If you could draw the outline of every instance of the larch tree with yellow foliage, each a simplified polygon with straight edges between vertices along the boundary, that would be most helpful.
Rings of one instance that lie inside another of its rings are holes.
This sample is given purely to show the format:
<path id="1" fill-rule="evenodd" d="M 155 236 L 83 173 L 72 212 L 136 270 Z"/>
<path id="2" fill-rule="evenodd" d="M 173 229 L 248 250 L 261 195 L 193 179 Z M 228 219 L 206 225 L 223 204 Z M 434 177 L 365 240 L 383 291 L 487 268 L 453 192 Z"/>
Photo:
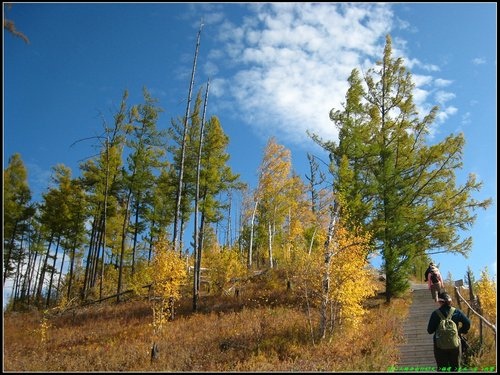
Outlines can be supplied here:
<path id="1" fill-rule="evenodd" d="M 157 354 L 158 350 L 156 341 L 166 322 L 174 318 L 174 303 L 181 298 L 181 286 L 187 283 L 187 275 L 185 262 L 172 248 L 165 240 L 160 240 L 156 245 L 155 250 L 155 254 L 151 265 L 145 266 L 143 271 L 134 274 L 133 290 L 138 294 L 144 294 L 144 285 L 150 285 L 148 297 L 151 305 L 153 316 L 152 322 L 154 342 L 152 352 L 152 358 Z"/>
<path id="2" fill-rule="evenodd" d="M 357 328 L 365 312 L 362 306 L 363 300 L 375 294 L 375 286 L 372 273 L 368 266 L 368 255 L 370 248 L 371 235 L 360 227 L 347 226 L 348 215 L 346 211 L 342 211 L 342 218 L 339 213 L 338 205 L 332 204 L 329 214 L 331 218 L 327 229 L 323 227 L 318 231 L 318 238 L 324 239 L 324 248 L 308 252 L 306 247 L 295 255 L 292 261 L 293 277 L 296 283 L 298 291 L 304 296 L 308 311 L 309 322 L 314 341 L 314 336 L 310 311 L 315 306 L 319 306 L 320 321 L 318 330 L 320 339 L 326 338 L 328 334 L 332 334 L 335 328 Z"/>
<path id="3" fill-rule="evenodd" d="M 476 293 L 479 298 L 481 305 L 481 309 L 484 316 L 488 321 L 492 322 L 496 322 L 496 297 L 497 293 L 496 286 L 496 282 L 490 278 L 489 273 L 487 267 L 481 272 L 481 277 L 475 286 Z"/>
<path id="4" fill-rule="evenodd" d="M 374 295 L 375 291 L 373 276 L 368 268 L 367 256 L 370 244 L 370 235 L 362 232 L 359 228 L 352 228 L 348 230 L 340 223 L 339 227 L 336 232 L 336 244 L 337 248 L 333 256 L 333 260 L 331 263 L 331 283 L 330 298 L 332 305 L 332 315 L 330 318 L 333 324 L 338 323 L 344 326 L 357 327 L 366 311 L 361 306 L 363 300 Z"/>
<path id="5" fill-rule="evenodd" d="M 274 253 L 274 244 L 282 239 L 285 234 L 284 229 L 288 216 L 290 205 L 289 195 L 293 181 L 292 177 L 292 172 L 291 155 L 290 151 L 283 146 L 278 144 L 274 138 L 270 138 L 265 148 L 262 162 L 259 168 L 259 181 L 255 201 L 258 201 L 257 226 L 257 232 L 260 240 L 259 243 L 267 247 L 267 254 L 262 253 L 260 256 L 268 262 L 269 268 L 273 268 L 275 262 L 273 261 Z"/>
<path id="6" fill-rule="evenodd" d="M 353 226 L 351 221 L 349 226 L 344 225 L 349 221 L 349 215 L 347 209 L 341 210 L 339 202 L 343 199 L 339 196 L 331 209 L 331 219 L 324 247 L 324 257 L 320 314 L 320 337 L 325 339 L 328 326 L 332 334 L 334 327 L 341 325 L 356 328 L 365 312 L 362 307 L 362 301 L 375 293 L 375 287 L 372 276 L 368 266 L 368 254 L 371 246 L 369 233 L 358 227 Z"/>
<path id="7" fill-rule="evenodd" d="M 215 244 L 207 251 L 206 260 L 208 271 L 208 275 L 210 283 L 210 291 L 215 294 L 219 295 L 231 291 L 233 287 L 237 287 L 238 280 L 246 276 L 247 270 L 244 259 L 237 249 L 229 248 L 224 249 Z"/>

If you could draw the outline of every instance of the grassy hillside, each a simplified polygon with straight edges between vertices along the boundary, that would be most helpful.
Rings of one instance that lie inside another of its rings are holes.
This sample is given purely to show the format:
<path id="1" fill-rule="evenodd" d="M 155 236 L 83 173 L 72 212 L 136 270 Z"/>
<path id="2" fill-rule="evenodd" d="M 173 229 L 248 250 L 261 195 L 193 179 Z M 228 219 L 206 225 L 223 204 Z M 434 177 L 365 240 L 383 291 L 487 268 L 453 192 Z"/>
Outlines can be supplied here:
<path id="1" fill-rule="evenodd" d="M 366 303 L 367 313 L 360 329 L 354 332 L 344 332 L 339 328 L 335 329 L 332 337 L 321 341 L 314 335 L 319 319 L 316 309 L 308 309 L 302 297 L 286 287 L 278 273 L 270 273 L 247 284 L 237 296 L 202 296 L 198 313 L 191 312 L 191 300 L 188 296 L 178 304 L 175 319 L 167 323 L 158 337 L 153 337 L 151 308 L 146 300 L 131 299 L 118 304 L 111 302 L 56 314 L 46 314 L 42 312 L 8 313 L 4 314 L 4 371 L 216 371 L 384 371 L 397 362 L 397 345 L 402 336 L 402 323 L 408 311 L 409 303 L 404 299 L 394 299 L 389 306 L 382 295 L 369 299 Z M 155 341 L 159 350 L 157 360 L 151 361 L 151 348 Z"/>

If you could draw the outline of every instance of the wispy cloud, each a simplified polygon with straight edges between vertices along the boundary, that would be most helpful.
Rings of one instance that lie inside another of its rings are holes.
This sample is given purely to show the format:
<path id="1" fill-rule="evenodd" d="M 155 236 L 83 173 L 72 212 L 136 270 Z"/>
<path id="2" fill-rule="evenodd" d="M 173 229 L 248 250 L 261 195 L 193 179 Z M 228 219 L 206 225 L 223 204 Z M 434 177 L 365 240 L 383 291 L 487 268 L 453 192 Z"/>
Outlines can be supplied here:
<path id="1" fill-rule="evenodd" d="M 435 93 L 435 99 L 438 104 L 443 105 L 450 100 L 454 98 L 455 98 L 456 95 L 452 93 L 440 90 Z"/>
<path id="2" fill-rule="evenodd" d="M 374 62 L 381 58 L 385 44 L 385 37 L 400 20 L 396 20 L 388 4 L 304 3 L 269 4 L 260 3 L 251 6 L 255 16 L 245 18 L 239 25 L 227 20 L 220 24 L 218 37 L 219 49 L 210 52 L 211 61 L 204 67 L 211 72 L 224 71 L 224 77 L 214 77 L 211 94 L 218 98 L 217 105 L 226 111 L 232 109 L 248 124 L 264 136 L 274 135 L 297 145 L 303 144 L 308 130 L 326 139 L 337 139 L 337 130 L 327 116 L 332 108 L 341 109 L 348 86 L 347 79 L 354 67 L 363 71 L 374 66 Z M 421 76 L 416 80 L 415 102 L 420 106 L 430 97 L 431 84 L 434 78 Z M 402 56 L 408 66 L 416 66 L 426 72 L 438 72 L 440 67 L 430 64 L 425 65 L 416 59 L 407 59 L 399 48 L 404 48 L 406 42 L 399 40 L 393 43 L 394 56 Z M 449 100 L 452 94 L 440 93 L 439 99 Z M 446 117 L 454 112 L 450 106 L 440 117 Z M 435 81 L 436 86 L 445 86 L 446 80 Z M 225 77 L 230 71 L 230 78 Z"/>
<path id="3" fill-rule="evenodd" d="M 32 197 L 34 201 L 39 201 L 42 199 L 41 194 L 47 189 L 52 188 L 52 181 L 51 177 L 53 172 L 52 170 L 46 170 L 41 168 L 38 164 L 39 163 L 27 161 L 26 166 L 28 171 L 29 185 L 31 189 L 35 194 L 41 195 Z"/>
<path id="4" fill-rule="evenodd" d="M 471 114 L 470 112 L 466 112 L 466 113 L 462 115 L 461 122 L 462 125 L 466 125 L 470 123 L 471 123 Z"/>
<path id="5" fill-rule="evenodd" d="M 434 83 L 436 87 L 445 87 L 450 85 L 454 81 L 442 79 L 439 78 L 434 80 Z"/>
<path id="6" fill-rule="evenodd" d="M 472 61 L 473 64 L 476 65 L 481 65 L 486 63 L 486 60 L 483 58 L 474 58 Z"/>

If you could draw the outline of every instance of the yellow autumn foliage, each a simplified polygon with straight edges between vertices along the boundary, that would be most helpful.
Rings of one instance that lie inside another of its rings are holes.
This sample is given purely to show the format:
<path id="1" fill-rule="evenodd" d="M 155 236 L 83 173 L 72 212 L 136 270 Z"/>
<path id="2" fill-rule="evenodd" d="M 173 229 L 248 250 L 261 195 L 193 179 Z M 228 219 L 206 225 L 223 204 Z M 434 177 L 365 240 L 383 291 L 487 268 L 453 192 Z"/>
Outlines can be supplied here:
<path id="1" fill-rule="evenodd" d="M 175 300 L 179 300 L 181 286 L 186 283 L 187 272 L 184 260 L 179 257 L 178 253 L 168 249 L 166 243 L 159 243 L 156 248 L 155 254 L 151 268 L 152 292 L 155 297 L 168 298 Z"/>
<path id="2" fill-rule="evenodd" d="M 343 326 L 347 326 L 353 328 L 357 327 L 366 311 L 362 307 L 362 303 L 366 298 L 374 295 L 376 288 L 372 274 L 368 267 L 367 256 L 369 248 L 370 235 L 358 233 L 356 229 L 349 231 L 340 225 L 335 234 L 336 249 L 331 262 L 330 277 L 330 298 L 338 314 L 336 314 Z"/>
<path id="3" fill-rule="evenodd" d="M 358 229 L 348 230 L 339 223 L 335 235 L 329 272 L 330 283 L 328 299 L 333 309 L 331 319 L 334 324 L 347 328 L 356 328 L 362 320 L 365 311 L 362 304 L 365 299 L 375 294 L 376 288 L 372 272 L 368 267 L 367 255 L 369 250 L 370 235 L 361 233 Z M 295 252 L 290 262 L 285 265 L 298 290 L 310 303 L 319 306 L 322 296 L 323 275 L 326 273 L 324 251 L 315 251 L 309 254 L 304 250 Z M 320 230 L 317 235 L 324 241 L 326 235 Z"/>
<path id="4" fill-rule="evenodd" d="M 482 311 L 484 317 L 491 322 L 496 322 L 496 292 L 497 294 L 496 286 L 496 282 L 490 279 L 487 267 L 481 273 L 481 277 L 475 286 L 476 293 L 480 300 Z"/>
<path id="5" fill-rule="evenodd" d="M 232 286 L 236 280 L 246 275 L 246 268 L 238 252 L 233 249 L 222 249 L 216 246 L 206 253 L 206 263 L 208 270 L 208 274 L 210 282 L 210 290 L 216 294 L 220 294 Z"/>

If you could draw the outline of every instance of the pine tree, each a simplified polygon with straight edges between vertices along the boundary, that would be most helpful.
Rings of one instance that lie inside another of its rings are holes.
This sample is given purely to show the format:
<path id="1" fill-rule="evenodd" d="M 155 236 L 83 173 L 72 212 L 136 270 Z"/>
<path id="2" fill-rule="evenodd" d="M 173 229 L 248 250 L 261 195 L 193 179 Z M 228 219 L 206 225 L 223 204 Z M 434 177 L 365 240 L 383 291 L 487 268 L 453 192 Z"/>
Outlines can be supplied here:
<path id="1" fill-rule="evenodd" d="M 199 234 L 199 241 L 195 241 L 198 245 L 194 252 L 196 256 L 195 265 L 195 269 L 196 275 L 195 280 L 197 284 L 195 292 L 194 301 L 200 288 L 200 275 L 202 260 L 202 255 L 206 230 L 211 224 L 219 223 L 224 217 L 223 213 L 227 206 L 227 203 L 223 202 L 220 197 L 224 193 L 236 188 L 241 188 L 239 181 L 239 175 L 234 174 L 231 169 L 227 164 L 230 157 L 226 150 L 229 143 L 229 138 L 224 132 L 219 120 L 216 116 L 212 116 L 206 124 L 205 128 L 203 145 L 201 155 L 200 176 L 198 193 L 199 193 L 200 220 L 199 227 L 195 232 Z M 196 310 L 196 301 L 193 305 Z"/>
<path id="2" fill-rule="evenodd" d="M 401 58 L 393 58 L 391 37 L 387 35 L 383 58 L 374 68 L 368 70 L 363 81 L 355 68 L 349 79 L 350 86 L 342 110 L 331 109 L 330 118 L 339 129 L 339 142 L 325 141 L 313 135 L 314 139 L 329 152 L 334 163 L 334 190 L 343 197 L 349 211 L 352 225 L 362 222 L 373 235 L 374 249 L 382 255 L 384 270 L 386 274 L 386 297 L 388 301 L 408 288 L 407 278 L 414 259 L 426 253 L 451 252 L 466 255 L 470 250 L 473 241 L 470 237 L 462 239 L 458 233 L 472 225 L 475 219 L 474 209 L 489 207 L 491 200 L 477 201 L 470 196 L 482 186 L 471 174 L 464 185 L 457 186 L 454 171 L 461 168 L 464 143 L 463 134 L 453 135 L 434 145 L 429 145 L 426 138 L 439 110 L 435 106 L 426 116 L 420 117 L 413 100 L 414 83 Z"/>
<path id="3" fill-rule="evenodd" d="M 100 274 L 100 289 L 99 293 L 102 297 L 106 248 L 108 247 L 106 243 L 108 236 L 108 223 L 111 218 L 123 215 L 124 211 L 122 160 L 125 143 L 125 135 L 130 129 L 128 120 L 129 110 L 127 102 L 129 92 L 125 90 L 118 110 L 114 117 L 114 123 L 110 126 L 104 123 L 104 135 L 96 137 L 99 141 L 101 149 L 99 155 L 94 159 L 88 160 L 80 165 L 82 172 L 82 185 L 87 193 L 87 200 L 89 204 L 91 223 L 89 246 L 85 266 L 85 274 L 81 295 L 84 300 L 89 291 L 95 284 Z"/>
<path id="4" fill-rule="evenodd" d="M 31 191 L 28 184 L 27 177 L 27 171 L 20 154 L 16 153 L 10 157 L 8 167 L 4 170 L 3 179 L 3 210 L 4 214 L 3 233 L 3 245 L 4 273 L 3 277 L 4 283 L 15 267 L 11 261 L 17 257 L 15 253 L 22 250 L 18 247 L 18 242 L 22 237 L 26 227 L 23 223 L 35 214 L 34 208 L 31 204 Z"/>

